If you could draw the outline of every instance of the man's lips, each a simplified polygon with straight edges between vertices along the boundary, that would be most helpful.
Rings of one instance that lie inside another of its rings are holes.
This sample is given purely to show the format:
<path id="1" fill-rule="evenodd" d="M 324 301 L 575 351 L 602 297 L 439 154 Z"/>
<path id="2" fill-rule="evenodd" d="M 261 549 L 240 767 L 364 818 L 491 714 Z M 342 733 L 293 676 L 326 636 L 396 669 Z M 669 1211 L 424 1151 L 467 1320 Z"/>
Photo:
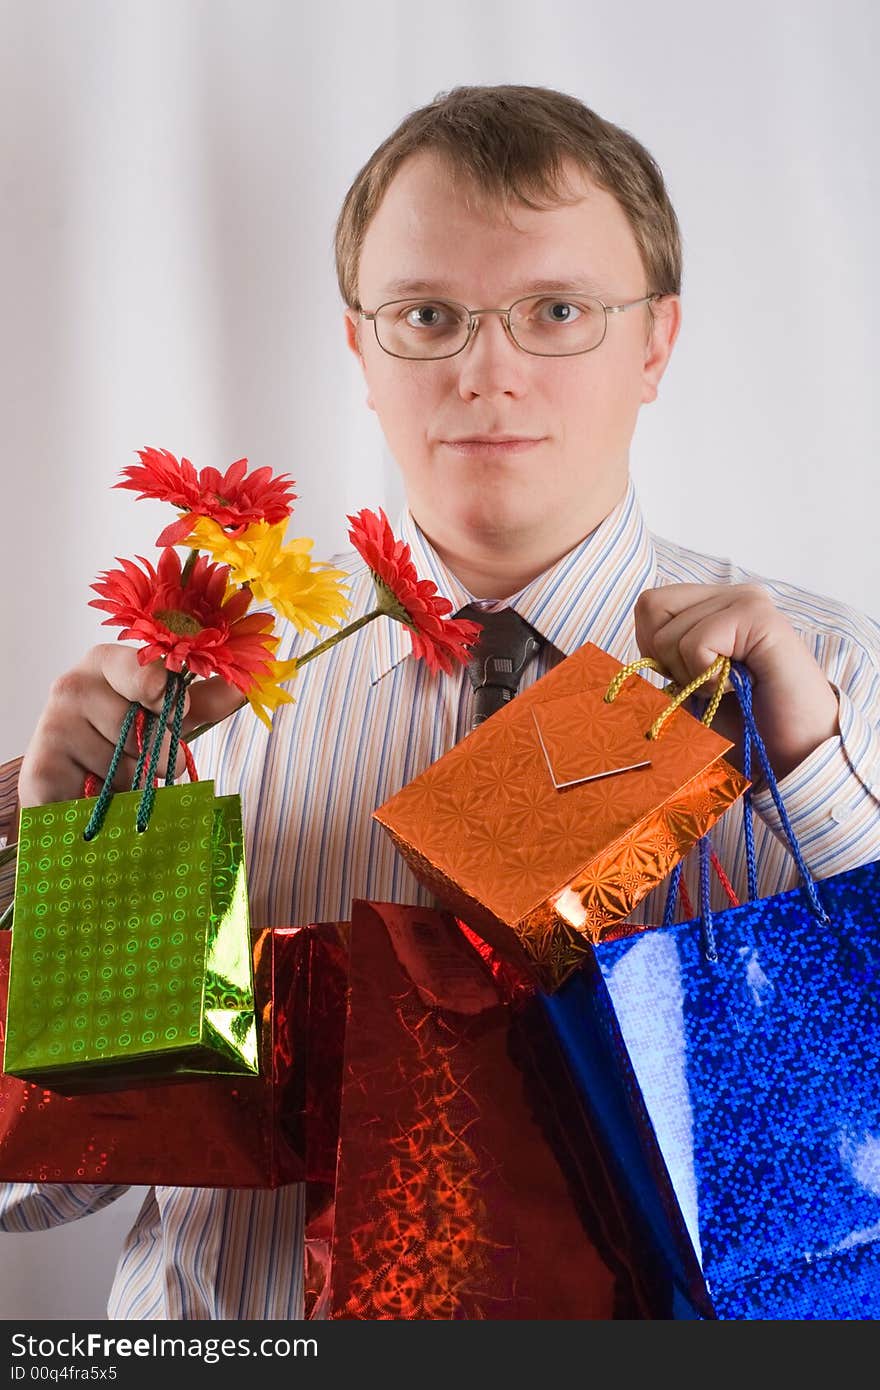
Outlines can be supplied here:
<path id="1" fill-rule="evenodd" d="M 446 447 L 465 454 L 503 455 L 524 452 L 534 448 L 544 440 L 540 438 L 517 436 L 476 436 L 443 441 Z"/>

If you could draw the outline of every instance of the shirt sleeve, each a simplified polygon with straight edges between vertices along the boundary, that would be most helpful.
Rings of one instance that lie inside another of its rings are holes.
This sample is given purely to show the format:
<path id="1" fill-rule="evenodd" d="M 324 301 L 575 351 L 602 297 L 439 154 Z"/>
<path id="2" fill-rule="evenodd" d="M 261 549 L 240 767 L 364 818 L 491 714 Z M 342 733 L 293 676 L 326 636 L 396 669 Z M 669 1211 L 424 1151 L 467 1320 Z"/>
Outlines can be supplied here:
<path id="1" fill-rule="evenodd" d="M 18 833 L 19 804 L 17 794 L 17 788 L 22 759 L 19 757 L 0 766 L 0 850 L 16 842 Z M 0 864 L 0 915 L 7 908 L 13 897 L 16 863 L 15 855 L 11 855 L 7 863 Z"/>
<path id="2" fill-rule="evenodd" d="M 17 832 L 18 809 L 17 786 L 23 759 L 19 757 L 0 766 L 0 840 L 7 840 Z"/>
<path id="3" fill-rule="evenodd" d="M 880 859 L 880 653 L 859 643 L 839 642 L 831 653 L 816 652 L 838 694 L 840 734 L 819 745 L 802 763 L 779 782 L 779 793 L 810 870 L 822 879 Z M 763 787 L 753 795 L 754 810 L 779 838 L 787 838 L 769 788 Z"/>
<path id="4" fill-rule="evenodd" d="M 0 1183 L 0 1232 L 17 1233 L 47 1230 L 81 1218 L 104 1208 L 128 1191 L 128 1185 L 80 1185 L 19 1183 Z"/>

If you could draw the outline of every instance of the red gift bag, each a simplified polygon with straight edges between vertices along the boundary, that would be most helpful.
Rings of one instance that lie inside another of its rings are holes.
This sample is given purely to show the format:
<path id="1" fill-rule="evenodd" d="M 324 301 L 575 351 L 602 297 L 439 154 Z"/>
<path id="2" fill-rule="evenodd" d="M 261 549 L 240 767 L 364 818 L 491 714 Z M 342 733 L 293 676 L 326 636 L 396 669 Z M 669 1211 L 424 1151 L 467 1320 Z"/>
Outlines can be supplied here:
<path id="1" fill-rule="evenodd" d="M 260 1029 L 261 1075 L 156 1082 L 142 1087 L 66 1096 L 4 1073 L 0 1075 L 0 1180 L 220 1187 L 276 1187 L 310 1177 L 325 1180 L 334 1171 L 344 1019 L 347 924 L 319 924 L 301 928 L 278 928 L 252 932 L 256 1002 Z M 10 932 L 0 932 L 0 1045 L 6 1011 Z"/>
<path id="2" fill-rule="evenodd" d="M 613 1184 L 559 1050 L 526 976 L 496 961 L 490 966 L 453 915 L 419 908 L 355 902 L 351 929 L 348 1003 L 335 1200 L 332 1210 L 327 1187 L 312 1189 L 306 1272 L 307 1306 L 312 1316 L 363 1319 L 599 1319 L 668 1316 L 667 1291 L 655 1259 Z"/>

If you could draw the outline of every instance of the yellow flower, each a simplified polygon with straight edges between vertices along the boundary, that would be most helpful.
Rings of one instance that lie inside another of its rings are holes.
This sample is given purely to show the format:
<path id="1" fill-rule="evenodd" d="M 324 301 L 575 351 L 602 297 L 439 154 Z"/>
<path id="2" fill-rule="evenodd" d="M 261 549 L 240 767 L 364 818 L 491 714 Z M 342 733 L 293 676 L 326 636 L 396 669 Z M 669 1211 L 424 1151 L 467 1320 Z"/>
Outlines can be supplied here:
<path id="1" fill-rule="evenodd" d="M 293 702 L 294 697 L 287 691 L 281 688 L 281 683 L 290 680 L 297 674 L 297 660 L 272 661 L 268 672 L 256 678 L 247 693 L 247 700 L 254 712 L 268 728 L 273 727 L 269 711 L 274 712 L 281 704 Z"/>
<path id="2" fill-rule="evenodd" d="M 344 592 L 345 573 L 311 558 L 313 540 L 301 537 L 284 545 L 285 521 L 272 525 L 262 521 L 251 524 L 237 537 L 231 537 L 216 523 L 207 518 L 198 518 L 186 542 L 191 547 L 208 552 L 215 561 L 230 565 L 230 581 L 250 587 L 255 599 L 268 604 L 280 615 L 289 619 L 298 630 L 317 633 L 320 626 L 340 627 L 349 610 L 349 602 Z"/>

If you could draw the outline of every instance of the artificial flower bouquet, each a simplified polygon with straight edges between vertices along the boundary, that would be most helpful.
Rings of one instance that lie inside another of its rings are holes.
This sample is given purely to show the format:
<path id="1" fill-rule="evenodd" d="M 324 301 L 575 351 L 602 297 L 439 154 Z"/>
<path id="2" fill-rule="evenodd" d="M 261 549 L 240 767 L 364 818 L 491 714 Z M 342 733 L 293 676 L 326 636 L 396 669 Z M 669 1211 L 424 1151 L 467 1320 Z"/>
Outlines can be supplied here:
<path id="1" fill-rule="evenodd" d="M 451 670 L 454 661 L 464 662 L 480 628 L 474 623 L 448 617 L 452 606 L 431 581 L 418 579 L 406 545 L 396 540 L 384 512 L 361 511 L 350 517 L 349 539 L 373 573 L 377 607 L 347 626 L 343 622 L 349 611 L 343 572 L 311 557 L 312 539 L 284 540 L 295 497 L 288 475 L 274 476 L 264 467 L 247 476 L 245 457 L 234 462 L 223 476 L 210 466 L 197 473 L 189 461 L 155 449 L 138 451 L 142 464 L 129 466 L 116 486 L 139 491 L 139 497 L 167 501 L 181 510 L 177 520 L 164 529 L 155 543 L 163 549 L 157 570 L 142 558 L 143 569 L 122 560 L 123 570 L 106 572 L 94 587 L 100 595 L 91 605 L 111 613 L 105 622 L 125 629 L 118 635 L 144 642 L 138 657 L 144 663 L 161 657 L 170 673 L 181 673 L 185 680 L 217 674 L 239 689 L 258 717 L 270 726 L 270 712 L 294 698 L 284 687 L 304 664 L 383 613 L 409 628 L 414 656 L 424 658 L 431 670 Z M 298 631 L 317 633 L 322 626 L 337 629 L 332 635 L 292 661 L 273 660 L 279 641 L 274 629 L 275 615 L 289 620 Z M 183 567 L 174 547 L 190 550 Z M 264 611 L 248 612 L 255 599 Z"/>
<path id="2" fill-rule="evenodd" d="M 448 617 L 452 605 L 414 571 L 408 547 L 395 539 L 385 514 L 363 510 L 349 518 L 351 541 L 374 574 L 376 609 L 346 625 L 348 608 L 342 571 L 312 557 L 311 539 L 284 540 L 295 496 L 291 479 L 262 468 L 247 474 L 247 458 L 238 459 L 223 473 L 148 447 L 116 485 L 174 505 L 179 516 L 158 536 L 159 562 L 121 560 L 97 579 L 92 605 L 106 612 L 121 639 L 135 641 L 141 664 L 161 659 L 168 674 L 160 715 L 131 704 L 102 784 L 92 775 L 80 799 L 21 810 L 5 1053 L 6 1073 L 68 1092 L 132 1085 L 147 1079 L 213 1074 L 257 1074 L 260 1064 L 239 796 L 216 796 L 212 781 L 196 781 L 191 753 L 184 743 L 191 782 L 174 784 L 186 691 L 191 682 L 218 675 L 241 692 L 242 699 L 267 726 L 275 709 L 294 698 L 285 688 L 301 666 L 382 613 L 408 626 L 414 654 L 436 671 L 464 660 L 480 629 L 476 624 Z M 276 617 L 288 619 L 299 632 L 330 628 L 330 635 L 292 661 L 277 661 Z M 113 792 L 113 783 L 128 737 L 137 737 L 139 755 L 130 791 Z M 170 734 L 165 768 L 158 766 L 166 728 Z"/>

